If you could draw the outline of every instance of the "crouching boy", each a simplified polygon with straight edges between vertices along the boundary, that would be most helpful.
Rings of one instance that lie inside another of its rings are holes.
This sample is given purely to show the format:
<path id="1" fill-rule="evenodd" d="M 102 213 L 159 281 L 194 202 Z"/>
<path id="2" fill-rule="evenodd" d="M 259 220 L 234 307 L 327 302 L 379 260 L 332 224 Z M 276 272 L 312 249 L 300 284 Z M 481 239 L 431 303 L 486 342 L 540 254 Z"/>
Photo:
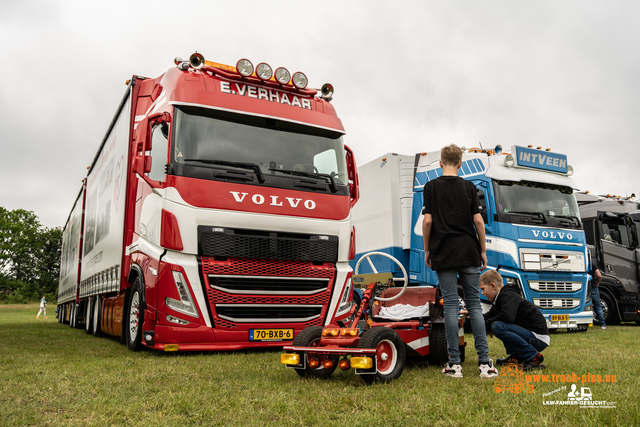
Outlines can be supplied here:
<path id="1" fill-rule="evenodd" d="M 504 359 L 496 359 L 497 364 L 517 363 L 523 365 L 523 370 L 544 369 L 546 365 L 542 365 L 544 358 L 541 353 L 550 343 L 550 338 L 545 319 L 540 310 L 532 303 L 524 299 L 517 288 L 509 286 L 503 286 L 503 278 L 496 270 L 488 270 L 480 276 L 480 287 L 483 295 L 492 303 L 492 307 L 484 316 L 487 330 L 502 341 L 508 356 Z"/>

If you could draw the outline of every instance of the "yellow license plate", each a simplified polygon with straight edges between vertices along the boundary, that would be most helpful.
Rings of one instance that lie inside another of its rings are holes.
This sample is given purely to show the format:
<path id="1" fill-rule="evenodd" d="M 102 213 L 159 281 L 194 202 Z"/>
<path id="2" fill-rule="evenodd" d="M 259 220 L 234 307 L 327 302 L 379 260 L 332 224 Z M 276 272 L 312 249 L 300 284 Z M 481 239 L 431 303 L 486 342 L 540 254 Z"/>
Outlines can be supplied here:
<path id="1" fill-rule="evenodd" d="M 550 318 L 551 321 L 569 321 L 569 315 L 551 315 Z"/>
<path id="2" fill-rule="evenodd" d="M 293 340 L 294 336 L 294 329 L 252 329 L 249 331 L 250 335 L 249 337 L 250 341 L 286 341 Z"/>

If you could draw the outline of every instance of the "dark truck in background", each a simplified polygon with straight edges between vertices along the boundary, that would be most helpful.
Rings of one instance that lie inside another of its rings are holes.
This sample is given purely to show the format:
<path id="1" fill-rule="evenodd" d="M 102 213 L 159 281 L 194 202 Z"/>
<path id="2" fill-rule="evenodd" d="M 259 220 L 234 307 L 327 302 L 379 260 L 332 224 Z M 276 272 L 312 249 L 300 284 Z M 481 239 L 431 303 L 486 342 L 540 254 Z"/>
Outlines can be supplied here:
<path id="1" fill-rule="evenodd" d="M 602 274 L 602 280 L 599 287 L 605 320 L 608 325 L 616 325 L 622 321 L 627 322 L 635 321 L 640 326 L 640 234 L 640 201 L 634 198 L 600 197 L 578 192 L 577 197 L 587 243 L 592 249 L 592 257 Z"/>

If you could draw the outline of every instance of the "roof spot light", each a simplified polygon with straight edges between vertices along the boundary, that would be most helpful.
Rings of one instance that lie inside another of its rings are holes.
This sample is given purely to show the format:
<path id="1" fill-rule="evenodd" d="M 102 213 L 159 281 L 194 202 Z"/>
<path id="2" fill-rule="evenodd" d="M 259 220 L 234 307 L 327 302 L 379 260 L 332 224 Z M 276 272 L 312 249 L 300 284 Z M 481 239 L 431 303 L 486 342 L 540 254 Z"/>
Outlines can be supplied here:
<path id="1" fill-rule="evenodd" d="M 249 60 L 245 59 L 241 59 L 237 62 L 236 67 L 236 69 L 239 74 L 245 77 L 249 76 L 253 73 L 254 69 L 253 65 Z"/>
<path id="2" fill-rule="evenodd" d="M 275 70 L 275 77 L 278 82 L 284 85 L 289 83 L 291 79 L 291 75 L 287 69 L 283 67 L 280 67 Z"/>
<path id="3" fill-rule="evenodd" d="M 292 82 L 294 86 L 300 89 L 304 89 L 308 84 L 308 80 L 305 74 L 301 72 L 297 72 L 293 74 L 292 78 Z"/>
<path id="4" fill-rule="evenodd" d="M 263 62 L 263 63 L 258 64 L 256 68 L 256 73 L 260 79 L 265 80 L 270 80 L 273 75 L 273 71 L 271 67 L 267 64 Z"/>

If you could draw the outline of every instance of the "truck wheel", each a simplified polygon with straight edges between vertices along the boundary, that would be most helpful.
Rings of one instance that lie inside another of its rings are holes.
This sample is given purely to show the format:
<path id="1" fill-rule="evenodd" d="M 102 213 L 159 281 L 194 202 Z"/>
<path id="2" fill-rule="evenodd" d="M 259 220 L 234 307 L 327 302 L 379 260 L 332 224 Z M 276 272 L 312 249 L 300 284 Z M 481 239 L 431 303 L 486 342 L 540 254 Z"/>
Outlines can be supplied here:
<path id="1" fill-rule="evenodd" d="M 101 317 L 102 301 L 100 297 L 96 296 L 94 301 L 92 313 L 93 314 L 92 319 L 92 335 L 97 337 L 101 335 Z"/>
<path id="2" fill-rule="evenodd" d="M 449 361 L 448 350 L 445 328 L 444 323 L 432 324 L 431 332 L 429 335 L 429 362 L 433 365 L 439 366 L 443 365 Z"/>
<path id="3" fill-rule="evenodd" d="M 311 352 L 305 352 L 299 356 L 306 359 L 304 360 L 305 369 L 295 369 L 296 373 L 302 377 L 311 376 L 319 378 L 328 378 L 335 370 L 338 364 L 338 357 L 334 356 L 328 356 L 318 355 Z M 320 341 L 323 328 L 320 326 L 312 326 L 302 330 L 295 338 L 291 346 L 310 347 L 317 347 Z M 310 368 L 308 361 L 310 357 L 317 357 L 320 363 L 317 368 Z M 329 369 L 324 368 L 322 362 L 327 359 L 333 360 L 333 367 Z"/>
<path id="4" fill-rule="evenodd" d="M 63 312 L 62 307 L 64 306 L 60 305 L 59 305 L 57 309 L 57 317 L 58 323 L 62 323 L 62 314 Z"/>
<path id="5" fill-rule="evenodd" d="M 74 303 L 71 304 L 70 319 L 69 324 L 71 328 L 76 328 L 76 304 Z"/>
<path id="6" fill-rule="evenodd" d="M 617 312 L 616 307 L 616 303 L 615 299 L 611 297 L 609 293 L 605 291 L 603 291 L 600 296 L 601 298 L 601 304 L 603 311 L 603 315 L 605 319 L 605 323 L 608 325 L 616 325 L 620 324 L 621 320 Z"/>
<path id="7" fill-rule="evenodd" d="M 144 311 L 142 308 L 142 282 L 140 278 L 136 278 L 132 287 L 129 299 L 126 321 L 126 335 L 127 347 L 132 351 L 139 351 L 142 347 L 142 329 L 144 321 Z"/>
<path id="8" fill-rule="evenodd" d="M 87 334 L 91 334 L 92 332 L 91 324 L 92 316 L 91 310 L 92 306 L 91 298 L 87 298 L 85 302 L 85 333 Z"/>
<path id="9" fill-rule="evenodd" d="M 389 382 L 400 377 L 404 369 L 406 361 L 406 352 L 403 341 L 395 331 L 386 327 L 375 327 L 364 332 L 358 343 L 358 348 L 376 348 L 376 374 L 365 374 L 361 375 L 364 381 L 368 384 L 378 381 L 383 382 Z"/>

